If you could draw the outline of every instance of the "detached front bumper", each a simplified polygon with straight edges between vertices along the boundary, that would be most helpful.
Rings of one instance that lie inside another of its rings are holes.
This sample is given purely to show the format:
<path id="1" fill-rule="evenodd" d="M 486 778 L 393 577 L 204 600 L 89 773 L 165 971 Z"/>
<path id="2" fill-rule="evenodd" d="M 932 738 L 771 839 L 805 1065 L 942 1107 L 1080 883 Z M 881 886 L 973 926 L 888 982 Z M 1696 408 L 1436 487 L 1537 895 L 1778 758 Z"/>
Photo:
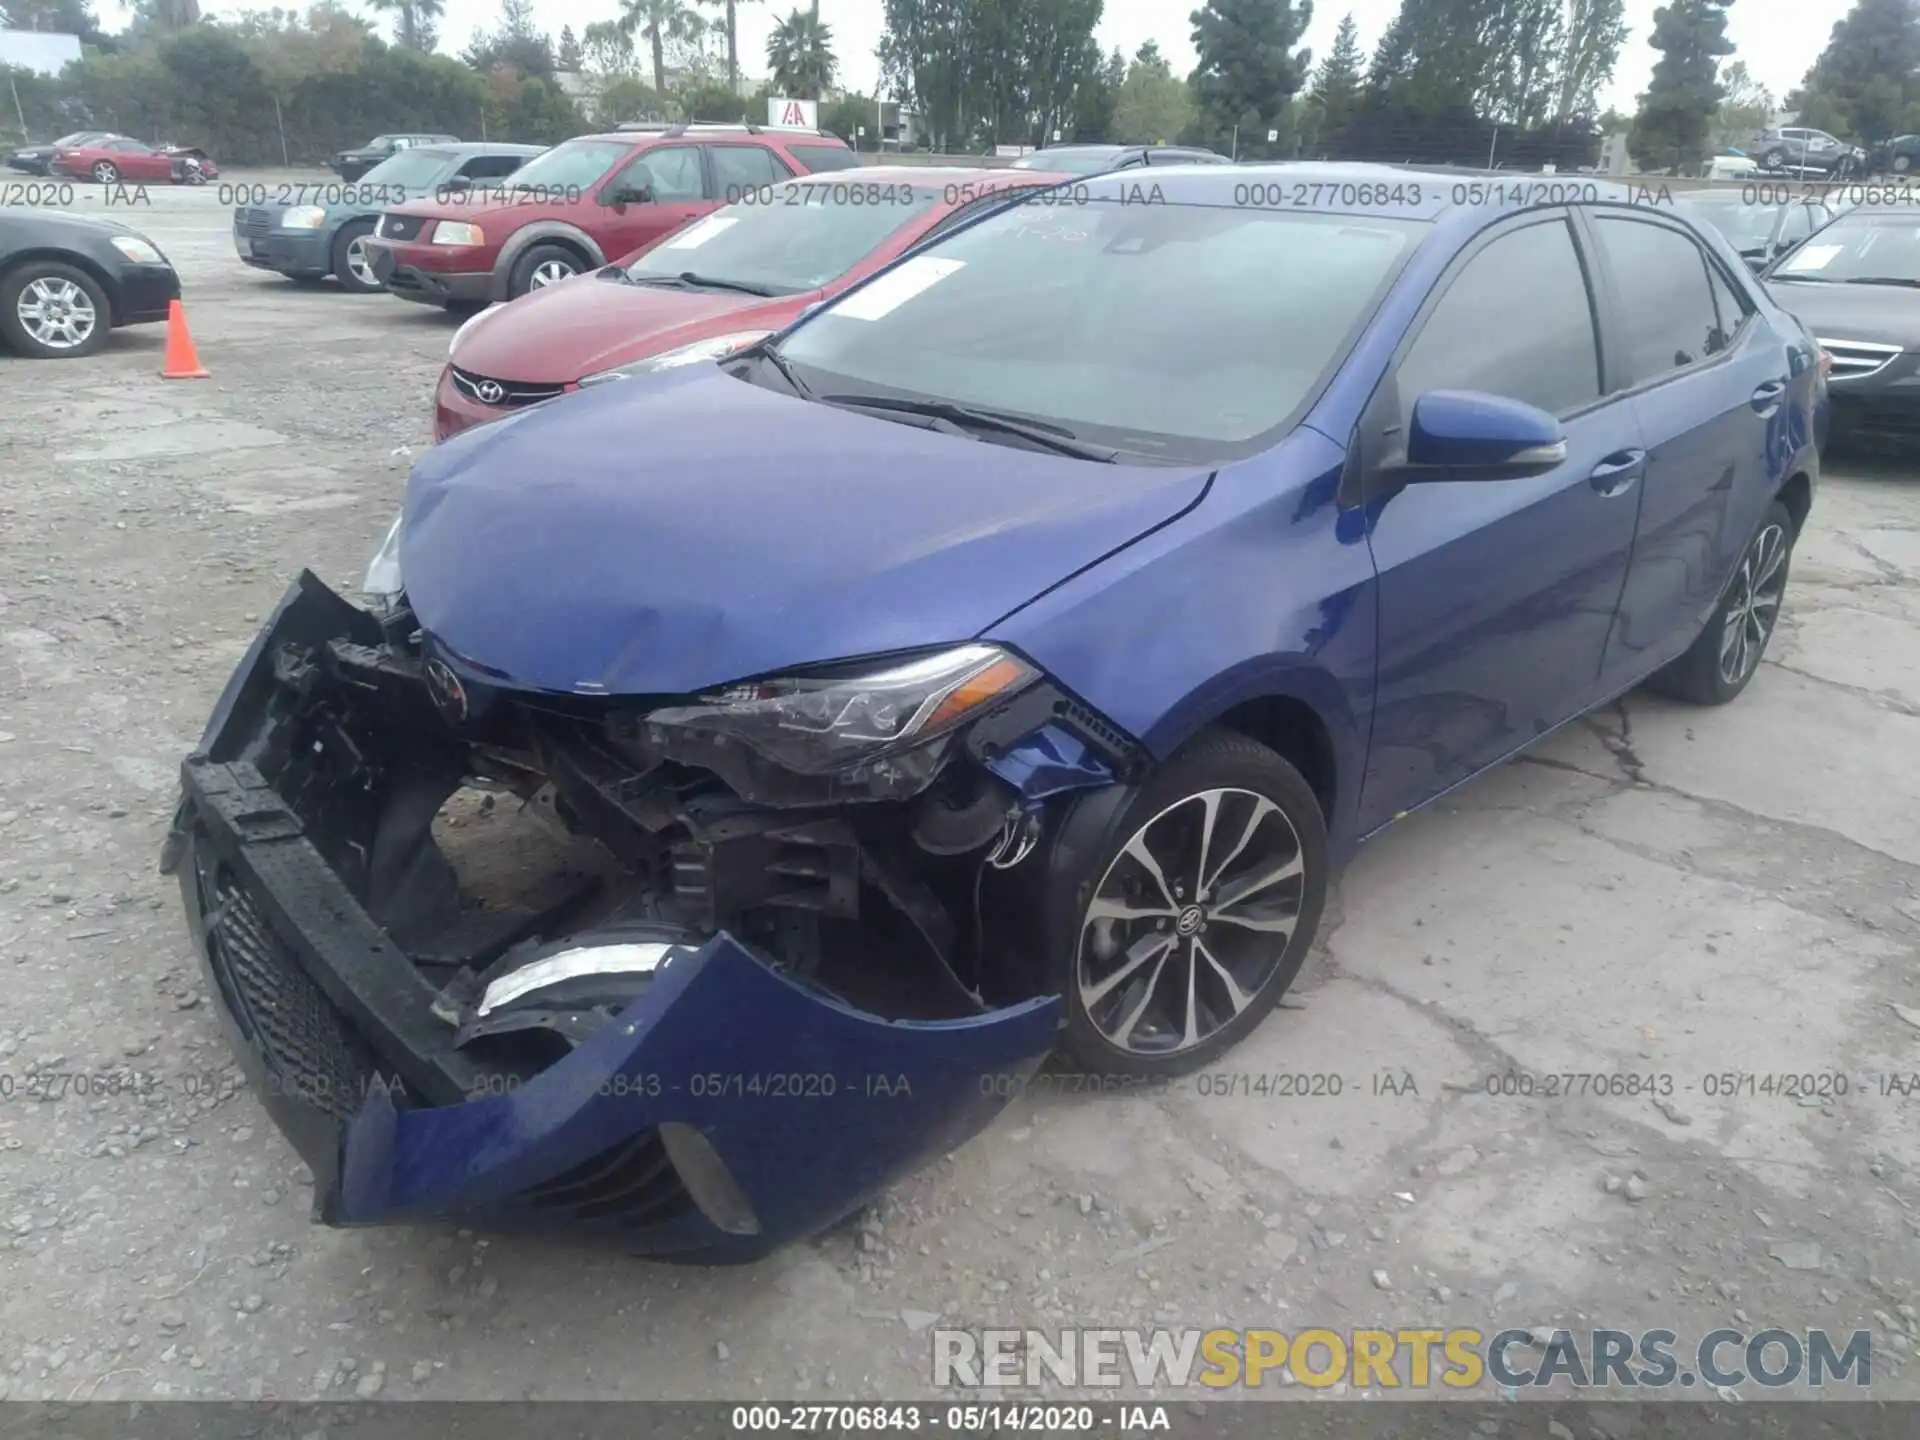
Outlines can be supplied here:
<path id="1" fill-rule="evenodd" d="M 407 245 L 399 246 L 370 237 L 364 244 L 374 274 L 394 296 L 430 305 L 463 304 L 483 304 L 495 298 L 492 270 L 471 271 L 442 270 L 421 262 L 446 258 L 445 252 L 429 246 Z"/>
<path id="2" fill-rule="evenodd" d="M 301 818 L 257 768 L 279 701 L 278 659 L 333 637 L 366 644 L 379 627 L 307 574 L 291 588 L 229 682 L 197 752 L 183 764 L 183 800 L 164 864 L 179 875 L 189 930 L 235 1053 L 272 1117 L 315 1172 L 315 1218 L 336 1226 L 443 1217 L 496 1228 L 555 1225 L 608 1232 L 635 1252 L 711 1264 L 750 1260 L 832 1224 L 920 1163 L 948 1151 L 986 1125 L 1053 1046 L 1060 1000 L 1051 996 L 960 1020 L 904 1023 L 865 1013 L 778 973 L 725 932 L 667 958 L 639 997 L 560 1060 L 526 1080 L 490 1071 L 454 1046 L 455 1027 L 436 1010 L 437 992 L 323 857 Z"/>

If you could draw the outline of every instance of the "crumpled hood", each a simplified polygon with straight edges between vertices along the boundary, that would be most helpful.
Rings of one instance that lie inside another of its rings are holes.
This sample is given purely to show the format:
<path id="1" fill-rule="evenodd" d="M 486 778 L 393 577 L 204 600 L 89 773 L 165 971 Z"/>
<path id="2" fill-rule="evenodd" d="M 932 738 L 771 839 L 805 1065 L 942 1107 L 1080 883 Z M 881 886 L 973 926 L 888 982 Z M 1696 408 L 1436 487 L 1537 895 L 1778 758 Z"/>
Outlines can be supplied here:
<path id="1" fill-rule="evenodd" d="M 722 332 L 780 328 L 814 297 L 810 295 L 772 300 L 736 292 L 687 290 L 625 284 L 589 274 L 532 292 L 475 320 L 455 344 L 449 362 L 480 376 L 532 383 L 572 383 L 581 377 Z"/>
<path id="2" fill-rule="evenodd" d="M 683 694 L 799 666 L 969 639 L 1050 587 L 1182 512 L 1205 493 L 1206 469 L 1106 465 L 942 434 L 774 393 L 704 364 L 580 392 L 453 437 L 413 467 L 400 557 L 408 595 L 421 626 L 459 660 L 519 687 L 592 693 Z"/>

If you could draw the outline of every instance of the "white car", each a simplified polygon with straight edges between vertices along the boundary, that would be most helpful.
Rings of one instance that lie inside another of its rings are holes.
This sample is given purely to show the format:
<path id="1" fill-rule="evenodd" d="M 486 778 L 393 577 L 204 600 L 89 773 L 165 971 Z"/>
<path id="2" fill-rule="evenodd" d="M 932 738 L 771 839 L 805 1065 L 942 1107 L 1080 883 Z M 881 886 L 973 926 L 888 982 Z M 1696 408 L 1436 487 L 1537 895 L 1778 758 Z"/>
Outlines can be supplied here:
<path id="1" fill-rule="evenodd" d="M 1749 178 L 1761 168 L 1753 159 L 1744 156 L 1716 155 L 1710 162 L 1706 178 L 1713 180 L 1736 180 Z"/>

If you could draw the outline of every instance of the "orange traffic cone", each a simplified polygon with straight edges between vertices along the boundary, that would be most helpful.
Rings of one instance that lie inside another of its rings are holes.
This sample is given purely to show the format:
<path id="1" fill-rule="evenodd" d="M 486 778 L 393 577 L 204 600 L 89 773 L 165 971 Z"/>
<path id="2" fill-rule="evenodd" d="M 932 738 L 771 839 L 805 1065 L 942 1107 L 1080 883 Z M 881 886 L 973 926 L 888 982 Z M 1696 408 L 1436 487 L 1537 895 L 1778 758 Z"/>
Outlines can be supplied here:
<path id="1" fill-rule="evenodd" d="M 210 378 L 209 372 L 202 367 L 186 324 L 182 303 L 176 299 L 169 302 L 167 337 L 161 377 L 168 379 Z"/>

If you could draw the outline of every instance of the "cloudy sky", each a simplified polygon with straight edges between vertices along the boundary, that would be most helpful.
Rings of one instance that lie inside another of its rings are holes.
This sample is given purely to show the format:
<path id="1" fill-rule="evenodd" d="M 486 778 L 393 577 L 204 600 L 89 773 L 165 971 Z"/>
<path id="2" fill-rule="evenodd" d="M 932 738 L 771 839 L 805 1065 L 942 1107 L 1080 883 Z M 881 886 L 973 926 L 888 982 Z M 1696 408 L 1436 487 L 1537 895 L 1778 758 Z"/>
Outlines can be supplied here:
<path id="1" fill-rule="evenodd" d="M 1850 0 L 1738 0 L 1727 12 L 1736 55 L 1778 98 L 1798 85 Z M 1187 16 L 1192 0 L 1107 0 L 1099 37 L 1105 50 L 1117 45 L 1130 56 L 1145 40 L 1154 39 L 1183 74 L 1194 61 Z M 822 19 L 832 30 L 843 86 L 869 91 L 878 76 L 873 53 L 882 29 L 882 0 L 821 0 Z M 1630 113 L 1649 78 L 1655 56 L 1646 44 L 1658 0 L 1625 0 L 1630 32 L 1613 85 L 1601 97 L 1604 103 Z M 1398 0 L 1319 0 L 1305 40 L 1317 58 L 1327 51 L 1341 16 L 1350 8 L 1355 14 L 1364 48 L 1369 52 L 1397 8 Z M 794 0 L 754 0 L 739 7 L 739 46 L 743 71 L 764 74 L 766 40 L 777 18 L 789 9 Z M 615 16 L 619 0 L 535 0 L 535 21 L 557 35 L 563 23 L 580 32 L 586 24 Z M 497 0 L 447 0 L 442 48 L 459 49 L 475 26 L 494 23 Z M 202 0 L 203 9 L 214 14 L 237 13 L 249 4 Z M 104 19 L 118 8 L 110 2 L 100 6 Z"/>

